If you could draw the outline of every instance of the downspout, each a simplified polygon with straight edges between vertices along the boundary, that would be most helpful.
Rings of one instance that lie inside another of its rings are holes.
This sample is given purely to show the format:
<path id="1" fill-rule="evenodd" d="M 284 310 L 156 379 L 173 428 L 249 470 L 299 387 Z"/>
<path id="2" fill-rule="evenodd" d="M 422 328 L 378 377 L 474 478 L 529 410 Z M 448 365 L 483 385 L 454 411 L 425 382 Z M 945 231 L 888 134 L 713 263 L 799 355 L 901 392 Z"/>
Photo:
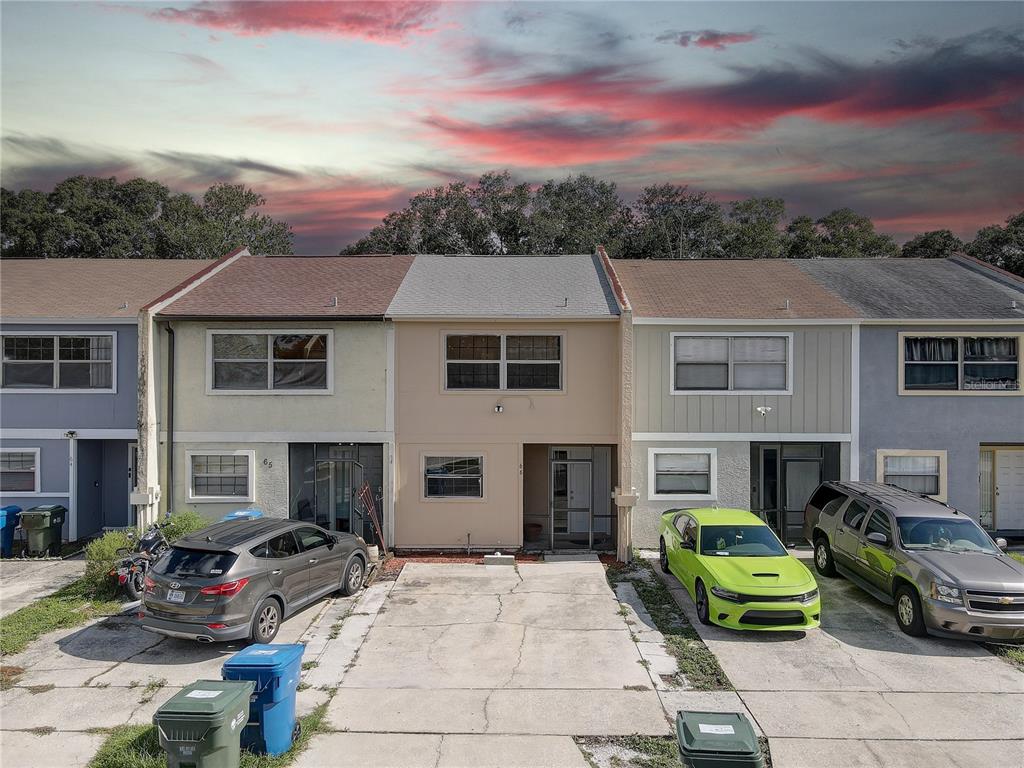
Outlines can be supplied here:
<path id="1" fill-rule="evenodd" d="M 167 392 L 167 408 L 166 429 L 167 433 L 166 454 L 167 498 L 166 515 L 170 516 L 174 510 L 174 401 L 175 363 L 175 333 L 169 321 L 165 326 L 168 337 Z"/>

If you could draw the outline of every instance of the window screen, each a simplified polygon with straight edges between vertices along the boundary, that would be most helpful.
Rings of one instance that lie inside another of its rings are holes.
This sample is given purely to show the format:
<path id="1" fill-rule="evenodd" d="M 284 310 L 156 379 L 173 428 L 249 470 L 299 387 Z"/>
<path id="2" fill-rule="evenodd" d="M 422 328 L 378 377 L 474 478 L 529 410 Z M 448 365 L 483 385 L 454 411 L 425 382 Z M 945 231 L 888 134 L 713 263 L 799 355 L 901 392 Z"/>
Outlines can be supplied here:
<path id="1" fill-rule="evenodd" d="M 788 337 L 781 336 L 747 337 L 693 336 L 679 336 L 674 338 L 673 351 L 675 390 L 770 391 L 783 391 L 787 390 L 788 352 Z"/>
<path id="2" fill-rule="evenodd" d="M 193 497 L 208 497 L 247 498 L 249 493 L 249 455 L 191 455 L 192 487 Z"/>
<path id="3" fill-rule="evenodd" d="M 448 335 L 445 340 L 446 388 L 452 390 L 468 389 L 559 390 L 562 385 L 562 338 L 557 335 L 474 335 Z"/>
<path id="4" fill-rule="evenodd" d="M 33 451 L 5 451 L 0 454 L 0 491 L 15 492 L 31 492 L 39 490 L 35 487 L 37 454 Z"/>

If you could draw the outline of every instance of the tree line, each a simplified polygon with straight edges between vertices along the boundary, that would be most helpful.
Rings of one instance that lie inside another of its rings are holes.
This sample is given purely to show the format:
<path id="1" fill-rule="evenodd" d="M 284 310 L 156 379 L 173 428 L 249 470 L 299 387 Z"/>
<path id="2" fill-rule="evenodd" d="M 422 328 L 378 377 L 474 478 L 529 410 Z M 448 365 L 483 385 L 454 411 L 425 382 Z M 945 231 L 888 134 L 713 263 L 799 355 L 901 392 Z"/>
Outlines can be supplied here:
<path id="1" fill-rule="evenodd" d="M 947 229 L 921 233 L 900 247 L 891 236 L 876 231 L 872 219 L 842 207 L 816 219 L 808 216 L 787 217 L 783 199 L 760 197 L 723 203 L 702 192 L 671 184 L 648 185 L 631 205 L 623 202 L 614 183 L 583 174 L 534 186 L 515 182 L 508 171 L 484 173 L 476 183 L 454 182 L 413 194 L 406 207 L 386 215 L 368 234 L 339 251 L 343 255 L 377 253 L 508 255 L 590 253 L 600 244 L 617 258 L 799 258 L 894 257 L 941 258 L 960 251 L 1024 276 L 1024 211 L 980 230 L 971 242 L 963 242 Z M 187 193 L 173 193 L 161 183 L 141 178 L 119 183 L 115 179 L 75 176 L 60 182 L 52 192 L 0 190 L 0 252 L 4 257 L 215 258 L 241 245 L 258 254 L 292 254 L 294 237 L 288 224 L 260 212 L 265 197 L 243 185 L 215 184 L 197 200 Z"/>

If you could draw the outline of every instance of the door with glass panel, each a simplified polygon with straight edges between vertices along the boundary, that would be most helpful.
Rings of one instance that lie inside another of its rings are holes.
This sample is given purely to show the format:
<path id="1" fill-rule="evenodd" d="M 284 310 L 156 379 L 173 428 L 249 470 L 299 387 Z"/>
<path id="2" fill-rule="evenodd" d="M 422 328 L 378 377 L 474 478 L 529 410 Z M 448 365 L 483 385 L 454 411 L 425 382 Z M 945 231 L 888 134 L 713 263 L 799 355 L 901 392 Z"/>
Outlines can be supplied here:
<path id="1" fill-rule="evenodd" d="M 592 450 L 588 447 L 554 448 L 551 453 L 551 512 L 552 548 L 590 548 L 593 506 L 593 481 Z"/>
<path id="2" fill-rule="evenodd" d="M 362 535 L 363 527 L 361 510 L 356 498 L 356 494 L 361 483 L 362 467 L 355 461 L 326 459 L 317 461 L 315 470 L 316 484 L 316 521 L 318 525 L 337 531 Z"/>

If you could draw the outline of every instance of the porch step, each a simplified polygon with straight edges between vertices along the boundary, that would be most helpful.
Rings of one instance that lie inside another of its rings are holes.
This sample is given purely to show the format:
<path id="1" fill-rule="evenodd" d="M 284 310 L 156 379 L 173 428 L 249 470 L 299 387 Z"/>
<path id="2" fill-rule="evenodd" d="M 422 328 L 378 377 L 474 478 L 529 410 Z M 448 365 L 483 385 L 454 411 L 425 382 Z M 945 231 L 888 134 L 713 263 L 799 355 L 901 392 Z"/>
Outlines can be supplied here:
<path id="1" fill-rule="evenodd" d="M 484 565 L 492 565 L 515 566 L 515 559 L 513 555 L 507 554 L 493 553 L 484 556 Z"/>
<path id="2" fill-rule="evenodd" d="M 598 555 L 593 553 L 576 553 L 574 554 L 544 554 L 544 561 L 553 563 L 560 562 L 599 562 Z"/>

